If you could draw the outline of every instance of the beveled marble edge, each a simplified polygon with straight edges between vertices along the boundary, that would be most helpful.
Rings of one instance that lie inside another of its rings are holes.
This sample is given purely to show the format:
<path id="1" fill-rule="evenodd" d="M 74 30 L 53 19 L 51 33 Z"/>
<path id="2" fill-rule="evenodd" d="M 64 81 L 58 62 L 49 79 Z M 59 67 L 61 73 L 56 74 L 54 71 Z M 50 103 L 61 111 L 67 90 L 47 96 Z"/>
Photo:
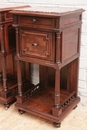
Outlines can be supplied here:
<path id="1" fill-rule="evenodd" d="M 14 9 L 15 11 L 19 11 L 30 12 L 36 12 L 40 13 L 38 12 L 45 13 L 59 13 L 57 14 L 61 13 L 65 13 L 78 10 L 82 8 L 74 8 L 70 7 L 69 9 L 69 7 L 65 7 L 53 6 L 30 6 L 32 7 L 27 7 Z"/>
<path id="2" fill-rule="evenodd" d="M 31 6 L 29 4 L 25 4 L 21 3 L 23 4 L 19 3 L 1 3 L 0 6 L 0 11 L 4 10 L 8 10 L 13 9 L 17 7 L 22 7 L 22 8 L 26 6 Z"/>

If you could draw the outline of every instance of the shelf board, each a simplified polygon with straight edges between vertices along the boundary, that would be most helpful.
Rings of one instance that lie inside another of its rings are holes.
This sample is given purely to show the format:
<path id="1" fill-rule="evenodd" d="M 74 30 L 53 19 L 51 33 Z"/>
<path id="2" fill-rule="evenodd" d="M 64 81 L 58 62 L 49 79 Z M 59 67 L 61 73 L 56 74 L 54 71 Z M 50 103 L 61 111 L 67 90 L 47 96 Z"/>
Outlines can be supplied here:
<path id="1" fill-rule="evenodd" d="M 21 104 L 21 103 L 16 102 L 15 107 L 20 110 L 33 114 L 34 114 L 41 117 L 49 120 L 54 122 L 58 122 L 62 121 L 65 116 L 74 108 L 75 108 L 77 104 L 80 100 L 80 98 L 78 97 L 74 98 L 74 100 L 70 102 L 70 104 L 66 107 L 65 108 L 62 112 L 61 115 L 57 116 L 59 117 L 52 115 L 52 114 L 51 112 L 54 105 L 54 99 L 52 100 L 51 101 L 52 97 L 51 99 L 46 97 L 44 103 L 43 101 L 46 94 L 44 96 L 44 93 L 42 94 L 41 91 L 37 94 L 33 95 L 33 98 L 31 97 L 26 101 L 25 102 Z M 67 96 L 66 94 L 65 96 L 61 94 L 61 100 L 62 102 L 63 98 L 66 98 Z M 40 92 L 43 96 L 39 95 L 40 94 Z M 48 102 L 49 99 L 49 104 Z"/>
<path id="2" fill-rule="evenodd" d="M 30 108 L 43 112 L 51 114 L 51 111 L 53 110 L 51 110 L 54 105 L 54 96 L 55 94 L 53 93 L 55 92 L 50 89 L 46 88 L 47 89 L 42 89 L 40 90 L 36 93 L 28 98 L 27 99 L 27 100 L 22 104 Z M 61 93 L 60 97 L 60 101 L 62 105 L 63 100 L 67 98 L 69 95 L 70 94 L 64 93 L 63 94 Z"/>

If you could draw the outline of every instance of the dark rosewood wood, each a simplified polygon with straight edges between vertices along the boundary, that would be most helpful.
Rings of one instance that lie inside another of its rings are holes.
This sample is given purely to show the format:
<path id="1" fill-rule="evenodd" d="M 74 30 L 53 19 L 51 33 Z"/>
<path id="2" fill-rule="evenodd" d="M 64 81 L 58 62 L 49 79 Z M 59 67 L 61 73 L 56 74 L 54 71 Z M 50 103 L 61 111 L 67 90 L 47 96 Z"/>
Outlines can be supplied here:
<path id="1" fill-rule="evenodd" d="M 18 93 L 20 93 L 16 96 L 17 100 L 16 105 L 15 103 L 16 108 L 18 108 L 20 112 L 25 111 L 31 113 L 49 120 L 53 121 L 56 127 L 60 127 L 61 123 L 61 122 L 70 111 L 75 108 L 80 100 L 81 99 L 77 96 L 78 82 L 78 70 L 80 38 L 81 19 L 82 13 L 85 10 L 79 9 L 68 8 L 54 7 L 31 7 L 29 8 L 25 8 L 17 9 L 10 12 L 13 14 L 14 19 L 14 23 L 13 25 L 16 29 L 16 48 L 17 54 L 15 58 L 17 61 L 18 84 Z M 36 86 L 30 83 L 31 79 L 30 73 L 29 75 L 29 79 L 26 81 L 29 81 L 29 88 L 24 90 L 22 89 L 27 87 L 23 84 L 21 72 L 22 74 L 21 65 L 22 61 L 26 63 L 26 62 L 38 64 L 39 66 L 39 82 Z"/>
<path id="2" fill-rule="evenodd" d="M 16 63 L 14 57 L 16 52 L 15 51 L 16 46 L 15 42 L 16 44 L 16 39 L 15 30 L 12 26 L 13 18 L 12 14 L 11 14 L 8 12 L 12 10 L 11 9 L 20 7 L 20 8 L 25 6 L 23 5 L 11 4 L 7 4 L 3 3 L 5 4 L 0 4 L 0 102 L 4 104 L 5 104 L 6 108 L 7 109 L 11 103 L 15 101 L 16 100 L 15 96 L 17 93 L 17 70 Z"/>

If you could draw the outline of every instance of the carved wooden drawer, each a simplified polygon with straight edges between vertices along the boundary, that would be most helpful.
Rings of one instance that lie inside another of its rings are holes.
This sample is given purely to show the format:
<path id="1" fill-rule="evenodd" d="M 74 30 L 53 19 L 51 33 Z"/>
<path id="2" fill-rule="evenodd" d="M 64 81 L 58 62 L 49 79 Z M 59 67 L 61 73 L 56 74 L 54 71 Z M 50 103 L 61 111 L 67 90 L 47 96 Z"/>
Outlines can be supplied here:
<path id="1" fill-rule="evenodd" d="M 20 30 L 21 36 L 21 40 L 20 44 L 21 42 L 20 46 L 21 50 L 21 55 L 30 56 L 34 57 L 41 58 L 49 60 L 52 60 L 53 50 L 52 35 L 52 33 L 46 32 L 30 31 L 27 30 L 27 31 Z"/>
<path id="2" fill-rule="evenodd" d="M 27 25 L 31 27 L 54 27 L 54 19 L 50 18 L 43 18 L 32 16 L 31 17 L 25 16 L 19 16 L 18 21 L 19 24 L 22 25 Z"/>

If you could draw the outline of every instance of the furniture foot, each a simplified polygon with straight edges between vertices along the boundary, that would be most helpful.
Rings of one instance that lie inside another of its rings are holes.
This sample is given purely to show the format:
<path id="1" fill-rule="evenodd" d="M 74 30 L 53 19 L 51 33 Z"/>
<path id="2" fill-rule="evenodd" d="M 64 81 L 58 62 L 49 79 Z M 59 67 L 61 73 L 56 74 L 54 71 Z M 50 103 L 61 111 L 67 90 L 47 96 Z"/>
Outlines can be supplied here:
<path id="1" fill-rule="evenodd" d="M 61 126 L 61 123 L 58 123 L 54 122 L 53 125 L 58 128 L 62 127 Z"/>
<path id="2" fill-rule="evenodd" d="M 9 104 L 5 104 L 5 108 L 7 111 L 10 106 Z"/>
<path id="3" fill-rule="evenodd" d="M 77 108 L 77 104 L 76 106 L 72 109 L 76 109 Z"/>
<path id="4" fill-rule="evenodd" d="M 25 112 L 19 109 L 18 111 L 20 115 L 21 115 Z"/>

